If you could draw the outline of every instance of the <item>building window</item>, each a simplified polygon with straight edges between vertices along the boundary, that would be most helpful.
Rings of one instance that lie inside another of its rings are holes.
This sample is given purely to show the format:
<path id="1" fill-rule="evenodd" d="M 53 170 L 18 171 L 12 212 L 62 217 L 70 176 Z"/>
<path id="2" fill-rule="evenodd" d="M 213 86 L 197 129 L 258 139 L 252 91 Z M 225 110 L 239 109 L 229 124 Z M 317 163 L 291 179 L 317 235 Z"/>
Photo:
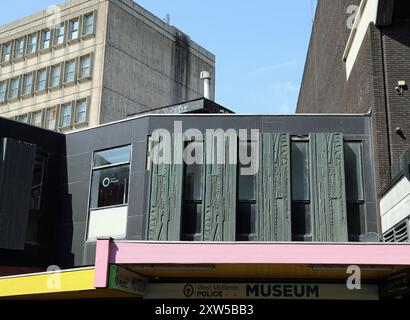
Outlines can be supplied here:
<path id="1" fill-rule="evenodd" d="M 15 40 L 14 57 L 15 59 L 20 58 L 22 58 L 24 53 L 24 37 Z"/>
<path id="2" fill-rule="evenodd" d="M 80 25 L 79 18 L 76 18 L 69 21 L 69 27 L 68 40 L 74 40 L 79 38 L 79 29 Z"/>
<path id="3" fill-rule="evenodd" d="M 56 128 L 57 111 L 57 107 L 55 107 L 47 110 L 46 121 L 46 128 L 50 130 L 55 130 Z"/>
<path id="4" fill-rule="evenodd" d="M 27 54 L 33 54 L 37 52 L 37 45 L 38 37 L 37 33 L 32 33 L 34 34 L 30 34 L 27 39 Z"/>
<path id="5" fill-rule="evenodd" d="M 364 193 L 363 170 L 362 165 L 362 142 L 344 142 L 345 171 L 346 197 L 347 203 L 347 213 L 349 241 L 359 241 L 363 230 L 362 225 L 365 221 L 364 202 L 365 204 Z"/>
<path id="6" fill-rule="evenodd" d="M 185 164 L 184 175 L 184 183 L 183 200 L 181 220 L 181 241 L 200 241 L 202 237 L 202 217 L 203 195 L 203 164 L 194 163 L 192 164 Z M 192 150 L 191 154 L 193 158 L 199 158 L 202 157 L 196 153 L 203 155 L 203 143 L 199 141 L 191 141 L 186 144 L 186 147 Z"/>
<path id="7" fill-rule="evenodd" d="M 50 48 L 51 36 L 51 31 L 47 29 L 41 32 L 41 42 L 40 49 L 43 50 L 48 49 Z"/>
<path id="8" fill-rule="evenodd" d="M 61 105 L 60 118 L 60 122 L 59 127 L 62 128 L 70 127 L 72 123 L 72 103 L 69 103 Z"/>
<path id="9" fill-rule="evenodd" d="M 11 79 L 10 83 L 9 98 L 10 99 L 14 99 L 18 98 L 19 94 L 20 86 L 20 77 L 16 77 L 16 78 Z"/>
<path id="10" fill-rule="evenodd" d="M 51 88 L 60 86 L 61 82 L 61 65 L 59 64 L 51 67 L 50 76 L 50 80 L 49 87 Z"/>
<path id="11" fill-rule="evenodd" d="M 40 127 L 42 126 L 42 117 L 43 113 L 40 109 L 40 111 L 34 112 L 32 115 L 31 123 L 35 126 Z"/>
<path id="12" fill-rule="evenodd" d="M 29 123 L 29 114 L 22 114 L 24 115 L 20 115 L 17 117 L 17 121 L 23 123 Z"/>
<path id="13" fill-rule="evenodd" d="M 312 232 L 310 206 L 310 183 L 309 160 L 309 146 L 308 141 L 298 141 L 296 140 L 291 142 L 291 172 L 292 220 L 292 241 L 312 241 Z"/>
<path id="14" fill-rule="evenodd" d="M 94 28 L 95 14 L 93 13 L 91 13 L 84 16 L 83 29 L 83 35 L 87 35 L 95 33 L 94 32 Z"/>
<path id="15" fill-rule="evenodd" d="M 249 168 L 251 164 L 246 164 L 238 163 L 238 193 L 237 206 L 236 229 L 236 241 L 248 241 L 255 240 L 256 214 L 255 216 L 256 196 L 256 175 L 245 175 L 241 174 L 242 169 Z M 247 152 L 247 156 L 252 155 L 252 142 L 248 141 L 239 141 L 239 152 Z"/>
<path id="16" fill-rule="evenodd" d="M 89 78 L 91 77 L 91 60 L 92 62 L 91 54 L 90 54 L 80 58 L 79 71 L 79 77 L 80 79 Z"/>
<path id="17" fill-rule="evenodd" d="M 82 124 L 87 122 L 88 106 L 88 99 L 81 99 L 83 100 L 78 100 L 76 103 L 75 123 L 76 124 Z"/>
<path id="18" fill-rule="evenodd" d="M 39 211 L 41 208 L 41 199 L 44 176 L 46 160 L 46 156 L 41 154 L 36 154 L 35 162 L 34 163 L 34 167 L 33 180 L 31 192 L 31 199 L 30 210 L 34 210 Z"/>
<path id="19" fill-rule="evenodd" d="M 2 56 L 1 63 L 10 61 L 11 57 L 12 43 L 11 41 L 4 43 L 2 49 Z"/>
<path id="20" fill-rule="evenodd" d="M 33 73 L 31 73 L 23 76 L 23 81 L 22 94 L 24 95 L 28 95 L 32 93 L 33 89 Z"/>
<path id="21" fill-rule="evenodd" d="M 7 80 L 5 80 L 0 82 L 0 102 L 5 102 L 7 97 Z"/>
<path id="22" fill-rule="evenodd" d="M 65 62 L 64 83 L 71 83 L 75 81 L 76 62 L 76 60 L 72 60 Z"/>
<path id="23" fill-rule="evenodd" d="M 94 209 L 127 204 L 128 202 L 128 191 L 130 168 L 130 162 L 131 146 L 126 146 L 118 148 L 97 152 L 94 154 L 94 166 L 92 172 L 92 180 L 90 205 L 91 209 Z"/>
<path id="24" fill-rule="evenodd" d="M 47 69 L 45 68 L 37 71 L 36 80 L 36 91 L 38 91 L 38 92 L 46 90 L 47 82 Z"/>
<path id="25" fill-rule="evenodd" d="M 54 45 L 60 45 L 64 43 L 65 37 L 65 23 L 61 23 L 55 30 L 54 39 Z"/>

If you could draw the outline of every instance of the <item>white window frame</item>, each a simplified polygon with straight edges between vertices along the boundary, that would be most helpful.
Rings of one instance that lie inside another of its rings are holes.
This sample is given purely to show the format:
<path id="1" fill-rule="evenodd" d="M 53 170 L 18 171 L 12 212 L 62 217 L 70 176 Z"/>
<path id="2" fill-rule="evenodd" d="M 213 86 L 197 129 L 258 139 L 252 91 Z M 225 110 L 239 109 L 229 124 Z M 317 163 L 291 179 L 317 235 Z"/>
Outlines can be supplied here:
<path id="1" fill-rule="evenodd" d="M 58 125 L 59 119 L 59 107 L 58 105 L 56 106 L 52 106 L 54 107 L 47 108 L 45 116 L 44 127 L 47 129 L 52 130 L 56 130 Z M 54 128 L 49 128 L 49 115 L 51 111 L 52 111 L 55 110 Z"/>
<path id="2" fill-rule="evenodd" d="M 60 88 L 62 83 L 63 73 L 63 66 L 61 62 L 50 67 L 49 76 L 48 87 L 50 90 L 58 88 Z M 60 72 L 59 83 L 56 85 L 54 85 L 52 79 L 53 81 L 53 69 L 55 68 L 58 67 L 60 68 Z"/>
<path id="3" fill-rule="evenodd" d="M 8 89 L 9 81 L 7 78 L 6 80 L 0 81 L 0 84 L 5 83 L 5 89 L 4 98 L 2 101 L 0 97 L 0 103 L 6 103 L 8 98 Z"/>
<path id="4" fill-rule="evenodd" d="M 73 101 L 69 101 L 71 102 L 64 103 L 60 105 L 60 115 L 58 124 L 58 128 L 60 129 L 64 129 L 71 128 L 73 123 L 73 119 L 74 103 Z M 64 113 L 64 107 L 69 105 L 70 107 L 70 111 L 71 109 L 70 116 L 70 123 L 66 125 L 63 125 Z"/>
<path id="5" fill-rule="evenodd" d="M 88 124 L 89 111 L 90 105 L 90 99 L 88 96 L 87 98 L 79 99 L 76 101 L 75 105 L 74 124 L 77 126 Z M 79 122 L 78 119 L 78 106 L 80 101 L 85 101 L 85 109 L 86 107 L 85 114 L 85 121 Z"/>
<path id="6" fill-rule="evenodd" d="M 31 120 L 31 124 L 35 126 L 42 127 L 43 127 L 44 119 L 44 114 L 43 110 L 38 110 L 40 111 L 36 111 L 32 113 Z M 40 114 L 40 125 L 36 125 L 36 123 L 34 121 L 36 117 L 36 115 L 37 115 Z"/>
<path id="7" fill-rule="evenodd" d="M 13 41 L 11 40 L 2 44 L 1 57 L 1 62 L 2 64 L 6 63 L 10 63 L 12 59 L 13 51 Z M 10 50 L 8 54 L 8 60 L 4 59 L 4 48 L 6 44 L 9 44 L 10 46 Z"/>
<path id="8" fill-rule="evenodd" d="M 13 59 L 15 60 L 19 60 L 24 59 L 25 53 L 25 48 L 26 38 L 23 36 L 24 37 L 20 37 L 14 40 L 15 42 L 13 53 Z M 21 51 L 21 55 L 17 56 L 17 45 L 21 40 L 23 45 Z"/>
<path id="9" fill-rule="evenodd" d="M 87 14 L 84 14 L 82 20 L 82 36 L 85 37 L 95 35 L 96 25 L 96 19 L 97 13 L 98 12 L 94 11 Z M 87 29 L 86 23 L 87 21 L 87 17 L 89 17 L 92 16 L 93 18 L 93 22 L 92 31 L 88 33 L 86 33 Z"/>
<path id="10" fill-rule="evenodd" d="M 26 41 L 27 42 L 26 49 L 26 55 L 34 55 L 38 52 L 39 44 L 39 33 L 37 32 L 35 32 L 28 35 Z M 35 36 L 36 37 L 35 48 L 33 52 L 29 52 L 29 47 L 30 49 L 32 45 L 30 39 L 31 39 Z"/>
<path id="11" fill-rule="evenodd" d="M 66 22 L 62 22 L 58 27 L 53 30 L 54 32 L 54 34 L 52 38 L 52 45 L 53 47 L 64 46 L 66 41 L 67 29 L 67 24 Z M 57 31 L 58 30 L 63 27 L 64 28 L 62 36 L 62 40 L 63 39 L 61 43 L 57 43 L 58 36 Z"/>
<path id="12" fill-rule="evenodd" d="M 76 82 L 77 74 L 77 59 L 72 59 L 64 62 L 64 77 L 63 82 L 65 85 L 68 84 L 72 84 Z M 67 65 L 70 63 L 74 63 L 73 75 L 73 79 L 69 81 L 67 79 Z"/>
<path id="13" fill-rule="evenodd" d="M 67 42 L 71 42 L 80 40 L 81 36 L 81 23 L 82 25 L 81 19 L 82 21 L 81 17 L 76 17 L 74 18 L 73 18 L 68 21 L 67 34 Z M 73 32 L 72 27 L 72 21 L 73 23 L 76 19 L 78 22 L 78 28 L 76 32 L 77 32 L 77 37 L 73 38 L 72 36 Z"/>
<path id="14" fill-rule="evenodd" d="M 34 86 L 34 72 L 29 72 L 31 73 L 27 73 L 22 76 L 21 91 L 21 95 L 24 96 L 28 96 L 33 94 Z M 31 76 L 31 88 L 30 92 L 25 92 L 26 85 L 25 81 L 27 76 Z"/>
<path id="15" fill-rule="evenodd" d="M 46 91 L 48 86 L 48 72 L 49 68 L 47 67 L 39 69 L 36 71 L 35 82 L 35 92 L 38 93 Z M 38 88 L 39 78 L 39 74 L 41 71 L 45 71 L 45 85 L 44 89 L 40 89 Z"/>
<path id="16" fill-rule="evenodd" d="M 92 53 L 90 53 L 79 57 L 78 68 L 78 73 L 77 71 L 78 76 L 78 80 L 81 81 L 91 79 L 93 76 L 93 58 L 94 54 Z M 83 76 L 81 75 L 82 67 L 82 60 L 87 57 L 91 58 L 90 59 L 89 75 L 87 76 Z"/>
<path id="17" fill-rule="evenodd" d="M 10 79 L 10 83 L 8 93 L 8 100 L 18 100 L 20 96 L 21 88 L 21 76 L 17 76 Z M 16 96 L 12 96 L 11 94 L 13 89 L 12 85 L 14 80 L 18 80 L 19 81 L 18 83 L 17 94 Z"/>
<path id="18" fill-rule="evenodd" d="M 53 33 L 51 29 L 42 29 L 40 32 L 40 41 L 39 50 L 40 52 L 47 51 L 51 50 L 53 43 L 53 37 L 52 39 Z M 49 37 L 49 41 L 48 39 L 49 44 L 48 48 L 43 47 L 44 41 L 44 36 L 46 32 L 49 32 L 50 36 Z"/>

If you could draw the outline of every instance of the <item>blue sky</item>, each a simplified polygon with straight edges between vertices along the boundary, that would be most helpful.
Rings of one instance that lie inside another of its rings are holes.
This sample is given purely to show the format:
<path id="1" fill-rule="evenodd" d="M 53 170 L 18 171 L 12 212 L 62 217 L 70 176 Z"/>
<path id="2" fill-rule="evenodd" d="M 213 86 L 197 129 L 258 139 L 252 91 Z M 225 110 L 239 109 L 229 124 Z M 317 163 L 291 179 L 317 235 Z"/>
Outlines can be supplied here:
<path id="1" fill-rule="evenodd" d="M 300 0 L 296 1 L 268 0 L 244 1 L 232 0 L 137 0 L 135 1 L 161 18 L 165 17 L 168 12 L 171 17 L 171 24 L 179 28 L 193 39 L 216 55 L 217 62 L 216 87 L 216 101 L 238 113 L 293 113 L 295 109 L 312 26 L 312 17 L 316 0 Z M 0 25 L 28 15 L 62 1 L 40 0 L 33 1 L 21 0 L 14 0 L 7 4 L 7 10 L 0 11 Z"/>

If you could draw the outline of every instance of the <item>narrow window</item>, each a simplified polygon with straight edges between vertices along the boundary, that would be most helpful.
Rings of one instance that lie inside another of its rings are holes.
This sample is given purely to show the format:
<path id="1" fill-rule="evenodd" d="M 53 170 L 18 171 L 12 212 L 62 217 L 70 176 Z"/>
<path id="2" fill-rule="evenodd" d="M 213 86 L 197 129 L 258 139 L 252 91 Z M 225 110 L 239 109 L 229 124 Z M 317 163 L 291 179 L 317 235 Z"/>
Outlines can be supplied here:
<path id="1" fill-rule="evenodd" d="M 88 100 L 86 99 L 81 99 L 83 100 L 78 100 L 76 103 L 76 110 L 75 123 L 78 124 L 86 123 L 87 122 L 87 118 Z"/>
<path id="2" fill-rule="evenodd" d="M 236 229 L 236 241 L 250 241 L 255 239 L 255 230 L 256 218 L 255 214 L 256 198 L 256 175 L 244 175 L 242 171 L 247 168 L 250 167 L 251 163 L 247 164 L 243 164 L 238 161 L 238 193 L 237 206 Z M 248 156 L 252 155 L 252 142 L 240 141 L 239 144 L 239 152 L 246 152 Z"/>
<path id="3" fill-rule="evenodd" d="M 359 241 L 360 235 L 365 231 L 363 225 L 365 220 L 364 205 L 365 201 L 364 196 L 363 169 L 362 168 L 362 142 L 344 142 L 345 169 L 346 197 L 347 199 L 347 213 L 348 227 L 349 241 Z"/>
<path id="4" fill-rule="evenodd" d="M 27 50 L 27 54 L 32 54 L 37 52 L 37 45 L 38 37 L 37 33 L 33 33 L 28 36 Z"/>
<path id="5" fill-rule="evenodd" d="M 69 35 L 68 40 L 71 40 L 78 39 L 79 35 L 79 28 L 80 24 L 79 22 L 79 18 L 75 18 L 77 19 L 70 20 L 69 23 Z"/>
<path id="6" fill-rule="evenodd" d="M 0 102 L 4 102 L 6 101 L 7 93 L 7 80 L 5 80 L 0 82 Z"/>
<path id="7" fill-rule="evenodd" d="M 2 57 L 1 62 L 6 62 L 10 61 L 11 57 L 12 42 L 10 41 L 3 44 L 2 54 Z"/>
<path id="8" fill-rule="evenodd" d="M 36 91 L 42 91 L 46 90 L 47 73 L 47 69 L 45 68 L 37 71 L 36 82 Z"/>
<path id="9" fill-rule="evenodd" d="M 45 49 L 49 49 L 50 47 L 51 35 L 51 31 L 47 29 L 41 32 L 41 43 L 40 48 L 41 50 Z"/>
<path id="10" fill-rule="evenodd" d="M 54 40 L 54 45 L 60 45 L 64 43 L 65 31 L 65 25 L 66 24 L 62 23 L 55 29 Z"/>
<path id="11" fill-rule="evenodd" d="M 72 103 L 69 103 L 61 105 L 60 122 L 60 128 L 63 128 L 70 127 L 72 122 Z"/>
<path id="12" fill-rule="evenodd" d="M 61 82 L 61 65 L 59 64 L 51 67 L 50 76 L 50 87 L 56 87 L 60 86 Z"/>
<path id="13" fill-rule="evenodd" d="M 43 114 L 41 110 L 40 111 L 34 112 L 32 115 L 31 123 L 35 126 L 40 127 L 42 126 L 42 114 Z"/>
<path id="14" fill-rule="evenodd" d="M 93 34 L 94 32 L 94 13 L 91 13 L 84 16 L 83 32 L 83 35 Z"/>
<path id="15" fill-rule="evenodd" d="M 291 142 L 291 167 L 292 211 L 292 241 L 312 241 L 310 205 L 310 185 L 309 160 L 308 141 L 295 141 L 297 140 Z"/>
<path id="16" fill-rule="evenodd" d="M 128 188 L 130 168 L 130 158 L 131 146 L 127 146 L 119 148 L 112 149 L 95 153 L 94 158 L 94 167 L 92 172 L 91 201 L 90 205 L 91 209 L 120 205 L 124 205 L 128 203 Z"/>
<path id="17" fill-rule="evenodd" d="M 22 94 L 25 95 L 31 94 L 33 90 L 33 73 L 28 74 L 24 75 L 23 79 L 23 83 Z"/>
<path id="18" fill-rule="evenodd" d="M 20 77 L 15 78 L 11 79 L 10 84 L 9 98 L 11 99 L 15 99 L 18 98 L 20 89 Z"/>
<path id="19" fill-rule="evenodd" d="M 91 77 L 91 54 L 90 54 L 80 58 L 80 64 L 79 77 L 80 79 L 87 78 Z"/>
<path id="20" fill-rule="evenodd" d="M 51 130 L 55 130 L 56 128 L 57 110 L 57 108 L 55 107 L 47 110 L 46 124 L 46 128 Z"/>
<path id="21" fill-rule="evenodd" d="M 76 61 L 74 60 L 69 61 L 65 62 L 65 68 L 64 79 L 64 83 L 70 83 L 75 81 L 75 75 Z"/>
<path id="22" fill-rule="evenodd" d="M 202 226 L 203 186 L 203 164 L 199 163 L 195 163 L 191 164 L 185 164 L 184 175 L 184 183 L 183 202 L 181 220 L 181 241 L 199 241 L 202 237 Z M 192 157 L 198 159 L 203 157 L 203 143 L 198 141 L 187 142 L 185 150 L 189 145 Z"/>
<path id="23" fill-rule="evenodd" d="M 24 51 L 24 39 L 23 37 L 16 40 L 15 40 L 14 57 L 15 58 L 19 58 L 23 57 Z"/>

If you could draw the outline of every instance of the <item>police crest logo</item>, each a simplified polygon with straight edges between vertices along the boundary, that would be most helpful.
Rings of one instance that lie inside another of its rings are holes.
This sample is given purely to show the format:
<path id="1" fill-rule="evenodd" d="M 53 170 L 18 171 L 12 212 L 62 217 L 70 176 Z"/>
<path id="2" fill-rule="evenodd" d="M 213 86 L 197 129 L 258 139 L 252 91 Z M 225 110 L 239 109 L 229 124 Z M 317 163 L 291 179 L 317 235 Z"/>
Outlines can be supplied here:
<path id="1" fill-rule="evenodd" d="M 186 284 L 184 287 L 183 292 L 185 296 L 185 297 L 189 298 L 190 296 L 191 298 L 194 292 L 194 287 L 190 284 Z"/>

